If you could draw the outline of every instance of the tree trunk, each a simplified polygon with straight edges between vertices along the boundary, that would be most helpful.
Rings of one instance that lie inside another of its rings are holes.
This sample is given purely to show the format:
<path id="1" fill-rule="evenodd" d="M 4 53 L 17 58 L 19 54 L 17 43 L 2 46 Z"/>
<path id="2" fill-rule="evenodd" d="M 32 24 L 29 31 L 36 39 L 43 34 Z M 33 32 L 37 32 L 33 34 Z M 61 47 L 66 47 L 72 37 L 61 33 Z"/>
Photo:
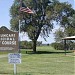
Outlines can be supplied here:
<path id="1" fill-rule="evenodd" d="M 38 41 L 34 40 L 33 41 L 33 52 L 36 53 L 36 42 Z"/>

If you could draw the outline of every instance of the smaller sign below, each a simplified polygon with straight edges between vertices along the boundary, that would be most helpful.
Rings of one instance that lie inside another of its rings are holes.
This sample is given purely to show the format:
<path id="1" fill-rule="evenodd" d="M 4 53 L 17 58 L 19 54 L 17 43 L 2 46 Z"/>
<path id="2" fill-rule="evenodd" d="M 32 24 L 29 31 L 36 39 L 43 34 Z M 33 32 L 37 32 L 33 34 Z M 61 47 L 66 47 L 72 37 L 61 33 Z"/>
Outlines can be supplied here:
<path id="1" fill-rule="evenodd" d="M 8 62 L 12 64 L 20 64 L 21 62 L 21 53 L 9 53 L 8 56 Z"/>
<path id="2" fill-rule="evenodd" d="M 9 61 L 8 59 L 9 63 L 13 64 L 17 63 L 15 64 L 20 64 L 21 63 L 21 59 L 9 59 Z"/>

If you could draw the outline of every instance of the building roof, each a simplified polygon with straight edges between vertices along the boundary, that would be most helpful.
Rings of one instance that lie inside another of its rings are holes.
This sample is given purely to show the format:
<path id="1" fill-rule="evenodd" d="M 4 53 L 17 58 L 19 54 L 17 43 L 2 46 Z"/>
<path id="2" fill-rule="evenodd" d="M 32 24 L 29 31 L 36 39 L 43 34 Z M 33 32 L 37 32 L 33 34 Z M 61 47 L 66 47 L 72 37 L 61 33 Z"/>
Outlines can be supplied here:
<path id="1" fill-rule="evenodd" d="M 71 36 L 69 37 L 65 37 L 61 39 L 65 40 L 75 40 L 75 36 Z"/>

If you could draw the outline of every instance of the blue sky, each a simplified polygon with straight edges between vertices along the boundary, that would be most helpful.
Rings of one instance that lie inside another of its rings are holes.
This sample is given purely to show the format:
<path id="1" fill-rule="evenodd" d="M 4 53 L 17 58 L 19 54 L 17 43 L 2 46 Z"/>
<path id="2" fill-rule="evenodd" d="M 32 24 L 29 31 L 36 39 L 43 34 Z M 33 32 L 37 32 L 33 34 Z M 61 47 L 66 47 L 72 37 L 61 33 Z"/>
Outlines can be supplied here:
<path id="1" fill-rule="evenodd" d="M 9 11 L 12 4 L 14 0 L 0 0 L 0 27 L 3 26 L 5 26 L 9 28 L 10 26 L 10 16 Z"/>
<path id="2" fill-rule="evenodd" d="M 9 28 L 10 28 L 10 15 L 9 11 L 11 6 L 12 5 L 14 0 L 0 0 L 0 28 L 1 26 L 5 26 Z M 50 34 L 50 37 L 46 39 L 48 40 L 46 41 L 44 41 L 44 39 L 40 37 L 38 40 L 43 42 L 44 43 L 49 43 L 54 42 L 53 34 Z M 75 1 L 74 3 L 75 0 L 61 0 L 59 1 L 66 2 L 67 1 L 72 4 L 73 8 L 75 8 Z M 28 37 L 27 36 L 25 37 L 21 35 L 21 39 L 28 40 Z M 58 28 L 57 26 L 56 29 Z"/>

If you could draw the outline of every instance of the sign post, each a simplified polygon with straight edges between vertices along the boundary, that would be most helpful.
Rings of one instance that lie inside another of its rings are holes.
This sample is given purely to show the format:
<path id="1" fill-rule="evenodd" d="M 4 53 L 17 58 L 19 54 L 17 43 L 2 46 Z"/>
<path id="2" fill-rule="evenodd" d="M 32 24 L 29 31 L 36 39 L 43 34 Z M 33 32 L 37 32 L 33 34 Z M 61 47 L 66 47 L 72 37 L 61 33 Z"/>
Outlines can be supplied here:
<path id="1" fill-rule="evenodd" d="M 17 68 L 16 64 L 20 64 L 21 62 L 21 53 L 9 53 L 8 56 L 8 62 L 12 64 L 14 64 L 14 75 L 18 74 L 17 73 Z"/>
<path id="2" fill-rule="evenodd" d="M 14 75 L 18 74 L 17 73 L 16 63 L 15 65 L 14 63 Z"/>
<path id="3" fill-rule="evenodd" d="M 14 75 L 16 75 L 17 71 L 17 67 L 16 64 L 20 64 L 21 62 L 21 53 L 17 53 L 18 52 L 20 51 L 18 47 L 19 47 L 18 39 L 19 41 L 18 36 L 19 38 L 18 33 L 19 32 L 14 32 L 8 29 L 7 27 L 3 26 L 0 28 L 0 51 L 5 52 L 3 51 L 16 52 L 16 53 L 9 53 L 8 56 L 8 62 L 12 64 L 14 64 Z"/>

